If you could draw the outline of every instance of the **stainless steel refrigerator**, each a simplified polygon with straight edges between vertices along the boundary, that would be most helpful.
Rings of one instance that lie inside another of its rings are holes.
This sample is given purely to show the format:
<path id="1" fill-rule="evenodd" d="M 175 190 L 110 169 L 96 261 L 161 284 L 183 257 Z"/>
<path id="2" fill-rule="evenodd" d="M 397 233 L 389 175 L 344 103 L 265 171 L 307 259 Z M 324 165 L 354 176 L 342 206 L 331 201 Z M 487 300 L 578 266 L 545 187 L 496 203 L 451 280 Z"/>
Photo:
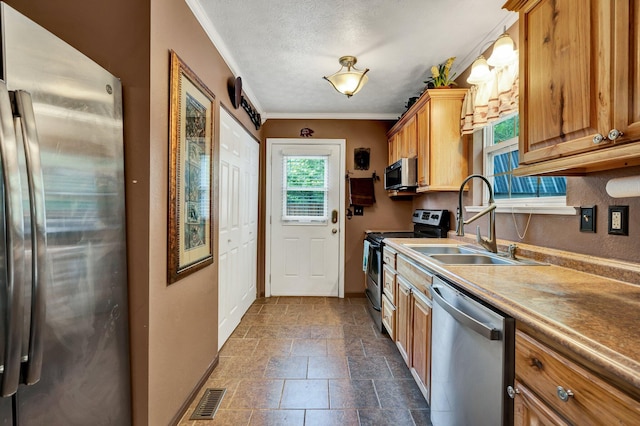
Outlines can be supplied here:
<path id="1" fill-rule="evenodd" d="M 0 6 L 2 63 L 0 89 L 0 168 L 2 173 L 0 189 L 0 310 L 0 423 L 8 425 L 126 425 L 131 423 L 125 224 L 122 105 L 120 81 L 90 59 L 2 2 Z"/>

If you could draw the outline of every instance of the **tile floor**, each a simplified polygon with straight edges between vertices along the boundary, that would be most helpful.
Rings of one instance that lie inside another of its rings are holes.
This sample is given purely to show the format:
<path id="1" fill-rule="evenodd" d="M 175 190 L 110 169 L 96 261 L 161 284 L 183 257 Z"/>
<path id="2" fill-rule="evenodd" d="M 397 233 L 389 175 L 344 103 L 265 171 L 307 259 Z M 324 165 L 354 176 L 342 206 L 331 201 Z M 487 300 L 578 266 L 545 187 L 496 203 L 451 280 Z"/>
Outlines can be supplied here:
<path id="1" fill-rule="evenodd" d="M 388 337 L 377 332 L 366 308 L 364 298 L 284 297 L 270 297 L 256 300 L 220 352 L 219 363 L 181 421 L 179 426 L 248 425 L 323 425 L 377 425 L 430 425 L 428 406 L 394 344 Z M 205 388 L 226 388 L 227 392 L 213 420 L 188 420 Z"/>

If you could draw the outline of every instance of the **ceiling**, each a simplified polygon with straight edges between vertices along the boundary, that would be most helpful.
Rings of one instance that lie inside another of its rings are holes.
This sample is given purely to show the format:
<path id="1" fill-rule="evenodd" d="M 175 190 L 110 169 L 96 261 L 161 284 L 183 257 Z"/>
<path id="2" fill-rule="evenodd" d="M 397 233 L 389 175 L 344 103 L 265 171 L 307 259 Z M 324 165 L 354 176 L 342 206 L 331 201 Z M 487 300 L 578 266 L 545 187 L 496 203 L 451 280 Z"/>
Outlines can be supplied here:
<path id="1" fill-rule="evenodd" d="M 236 77 L 242 77 L 244 95 L 265 120 L 271 118 L 331 118 L 396 119 L 405 111 L 408 99 L 421 93 L 430 74 L 431 66 L 445 62 L 450 56 L 456 56 L 451 72 L 461 72 L 502 33 L 504 26 L 509 27 L 517 20 L 517 14 L 500 9 L 506 0 L 214 0 L 185 0 Z M 357 56 L 359 69 L 369 68 L 369 82 L 351 99 L 337 92 L 321 77 L 333 74 L 340 68 L 338 58 L 345 55 Z"/>

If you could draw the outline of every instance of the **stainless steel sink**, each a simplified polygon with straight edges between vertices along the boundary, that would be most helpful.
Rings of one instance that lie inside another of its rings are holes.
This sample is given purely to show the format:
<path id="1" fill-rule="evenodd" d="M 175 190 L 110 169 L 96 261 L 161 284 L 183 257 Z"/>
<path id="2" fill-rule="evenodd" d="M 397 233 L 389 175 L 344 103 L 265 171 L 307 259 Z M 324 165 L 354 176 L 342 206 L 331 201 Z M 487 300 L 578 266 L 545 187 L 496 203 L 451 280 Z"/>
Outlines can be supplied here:
<path id="1" fill-rule="evenodd" d="M 435 260 L 445 264 L 454 265 L 518 265 L 520 262 L 483 254 L 464 254 L 460 253 L 458 254 L 434 254 L 430 256 L 433 260 Z"/>
<path id="2" fill-rule="evenodd" d="M 472 251 L 458 246 L 452 245 L 440 245 L 442 246 L 434 245 L 430 245 L 426 246 L 408 246 L 412 249 L 420 253 L 425 255 L 444 254 L 451 254 L 472 253 Z"/>

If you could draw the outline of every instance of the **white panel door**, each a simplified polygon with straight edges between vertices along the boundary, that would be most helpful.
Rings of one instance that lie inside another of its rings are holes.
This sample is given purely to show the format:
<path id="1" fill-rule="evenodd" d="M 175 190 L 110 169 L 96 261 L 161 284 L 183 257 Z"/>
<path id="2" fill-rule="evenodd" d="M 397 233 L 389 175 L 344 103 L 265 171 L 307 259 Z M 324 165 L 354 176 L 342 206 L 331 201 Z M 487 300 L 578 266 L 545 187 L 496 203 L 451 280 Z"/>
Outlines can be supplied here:
<path id="1" fill-rule="evenodd" d="M 344 158 L 344 141 L 326 140 L 292 143 L 269 139 L 267 143 L 271 161 L 269 171 L 269 212 L 267 243 L 268 274 L 267 279 L 267 294 L 274 295 L 343 296 L 343 242 Z"/>
<path id="2" fill-rule="evenodd" d="M 221 108 L 220 125 L 219 225 L 218 256 L 219 266 L 219 303 L 218 346 L 221 347 L 239 323 L 242 317 L 256 297 L 257 245 L 256 241 L 257 231 L 258 172 L 259 144 L 235 120 L 229 113 Z"/>

